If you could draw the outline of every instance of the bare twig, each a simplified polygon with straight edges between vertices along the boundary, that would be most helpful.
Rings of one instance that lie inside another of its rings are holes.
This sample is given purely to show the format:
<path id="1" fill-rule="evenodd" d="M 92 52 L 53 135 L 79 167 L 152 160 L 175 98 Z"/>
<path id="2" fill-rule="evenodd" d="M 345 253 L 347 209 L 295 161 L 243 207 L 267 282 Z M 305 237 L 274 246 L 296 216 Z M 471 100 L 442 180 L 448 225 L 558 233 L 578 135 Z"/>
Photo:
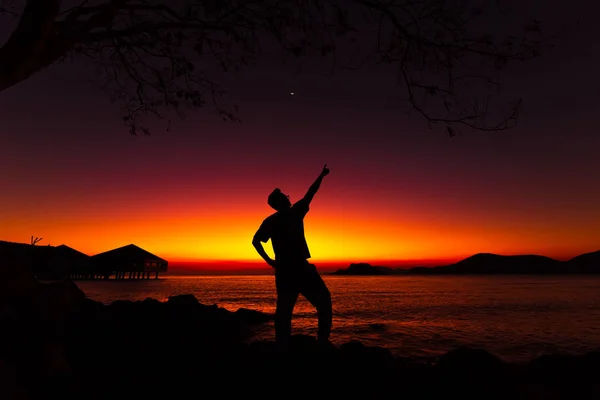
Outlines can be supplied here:
<path id="1" fill-rule="evenodd" d="M 213 75 L 208 73 L 214 65 L 224 71 L 243 69 L 265 54 L 264 44 L 273 38 L 282 54 L 300 59 L 314 55 L 332 57 L 332 74 L 338 67 L 340 41 L 351 42 L 354 35 L 373 35 L 373 45 L 355 44 L 358 50 L 342 68 L 355 69 L 368 63 L 394 66 L 408 105 L 429 122 L 443 124 L 450 135 L 455 135 L 460 127 L 489 131 L 509 129 L 517 123 L 520 100 L 495 119 L 488 112 L 500 83 L 501 72 L 509 63 L 522 62 L 538 56 L 546 39 L 541 34 L 539 22 L 533 21 L 522 30 L 504 38 L 496 38 L 475 26 L 483 10 L 446 0 L 189 0 L 179 2 L 155 0 L 104 0 L 100 3 L 81 0 L 78 6 L 57 12 L 58 0 L 28 0 L 18 27 L 0 51 L 0 91 L 16 84 L 66 56 L 82 56 L 97 65 L 103 89 L 110 91 L 111 98 L 124 106 L 123 120 L 132 134 L 149 132 L 145 117 L 160 118 L 170 123 L 170 112 L 183 118 L 187 110 L 201 108 L 209 103 L 225 121 L 239 121 L 237 108 L 223 104 L 224 92 Z M 5 0 L 0 2 L 0 12 L 4 11 Z"/>

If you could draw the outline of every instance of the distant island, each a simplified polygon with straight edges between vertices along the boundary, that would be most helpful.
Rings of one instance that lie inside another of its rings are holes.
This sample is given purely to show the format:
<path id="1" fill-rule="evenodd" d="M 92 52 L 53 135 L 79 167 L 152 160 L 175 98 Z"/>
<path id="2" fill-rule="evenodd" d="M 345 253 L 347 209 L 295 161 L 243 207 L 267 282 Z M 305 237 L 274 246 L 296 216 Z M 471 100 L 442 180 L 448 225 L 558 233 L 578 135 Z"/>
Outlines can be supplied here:
<path id="1" fill-rule="evenodd" d="M 395 275 L 399 274 L 408 275 L 484 274 L 600 274 L 600 251 L 580 255 L 566 261 L 562 261 L 539 255 L 502 255 L 487 253 L 479 253 L 452 264 L 442 266 L 430 267 L 394 268 L 379 266 L 374 266 L 367 263 L 352 263 L 347 269 L 339 269 L 331 274 L 336 275 Z"/>
<path id="2" fill-rule="evenodd" d="M 367 263 L 352 263 L 348 268 L 344 269 L 340 269 L 332 273 L 334 275 L 382 275 L 401 274 L 399 273 L 406 274 L 409 269 L 393 268 L 381 266 L 373 266 Z"/>

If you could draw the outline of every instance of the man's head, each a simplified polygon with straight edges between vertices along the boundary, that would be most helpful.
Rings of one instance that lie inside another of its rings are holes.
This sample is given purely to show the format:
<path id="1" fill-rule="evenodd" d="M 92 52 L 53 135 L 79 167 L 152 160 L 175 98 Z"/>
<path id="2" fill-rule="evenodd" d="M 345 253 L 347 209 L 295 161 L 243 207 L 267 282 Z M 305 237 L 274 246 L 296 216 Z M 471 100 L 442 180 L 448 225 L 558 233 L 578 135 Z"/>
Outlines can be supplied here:
<path id="1" fill-rule="evenodd" d="M 268 197 L 268 204 L 273 208 L 278 211 L 280 211 L 291 207 L 291 203 L 289 199 L 289 196 L 282 193 L 280 189 L 276 188 Z"/>

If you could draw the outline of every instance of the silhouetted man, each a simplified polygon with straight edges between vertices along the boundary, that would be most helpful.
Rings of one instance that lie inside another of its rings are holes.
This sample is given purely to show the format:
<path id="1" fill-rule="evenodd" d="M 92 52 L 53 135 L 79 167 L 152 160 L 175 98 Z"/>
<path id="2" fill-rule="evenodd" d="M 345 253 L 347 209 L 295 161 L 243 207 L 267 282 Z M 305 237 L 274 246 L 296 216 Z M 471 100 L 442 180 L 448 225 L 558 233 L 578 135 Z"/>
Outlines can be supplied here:
<path id="1" fill-rule="evenodd" d="M 318 319 L 318 340 L 327 342 L 330 334 L 332 321 L 332 307 L 330 293 L 315 266 L 307 261 L 311 257 L 305 237 L 303 220 L 309 210 L 309 206 L 323 179 L 330 172 L 326 164 L 321 173 L 303 198 L 292 205 L 288 197 L 278 187 L 268 197 L 268 204 L 277 211 L 265 219 L 255 234 L 252 242 L 257 251 L 266 262 L 275 269 L 275 279 L 277 294 L 275 325 L 276 340 L 278 344 L 286 346 L 291 336 L 293 310 L 300 293 L 317 309 Z M 275 259 L 271 259 L 265 251 L 261 242 L 266 242 L 271 238 Z"/>

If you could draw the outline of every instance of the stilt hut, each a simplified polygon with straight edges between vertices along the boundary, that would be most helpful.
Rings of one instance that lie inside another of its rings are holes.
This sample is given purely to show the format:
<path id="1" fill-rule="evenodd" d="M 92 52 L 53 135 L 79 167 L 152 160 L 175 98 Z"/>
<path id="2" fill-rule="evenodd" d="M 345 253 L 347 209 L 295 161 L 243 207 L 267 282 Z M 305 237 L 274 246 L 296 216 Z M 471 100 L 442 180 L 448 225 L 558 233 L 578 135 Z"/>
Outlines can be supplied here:
<path id="1" fill-rule="evenodd" d="M 59 263 L 63 266 L 62 269 L 66 271 L 68 275 L 71 279 L 83 278 L 88 279 L 91 273 L 91 265 L 90 256 L 64 244 L 62 244 L 56 247 L 57 258 L 59 259 Z"/>
<path id="2" fill-rule="evenodd" d="M 108 279 L 113 275 L 117 279 L 149 279 L 152 274 L 156 280 L 161 272 L 166 272 L 168 267 L 168 262 L 161 258 L 133 244 L 128 245 L 91 256 L 91 262 L 94 273 Z"/>

